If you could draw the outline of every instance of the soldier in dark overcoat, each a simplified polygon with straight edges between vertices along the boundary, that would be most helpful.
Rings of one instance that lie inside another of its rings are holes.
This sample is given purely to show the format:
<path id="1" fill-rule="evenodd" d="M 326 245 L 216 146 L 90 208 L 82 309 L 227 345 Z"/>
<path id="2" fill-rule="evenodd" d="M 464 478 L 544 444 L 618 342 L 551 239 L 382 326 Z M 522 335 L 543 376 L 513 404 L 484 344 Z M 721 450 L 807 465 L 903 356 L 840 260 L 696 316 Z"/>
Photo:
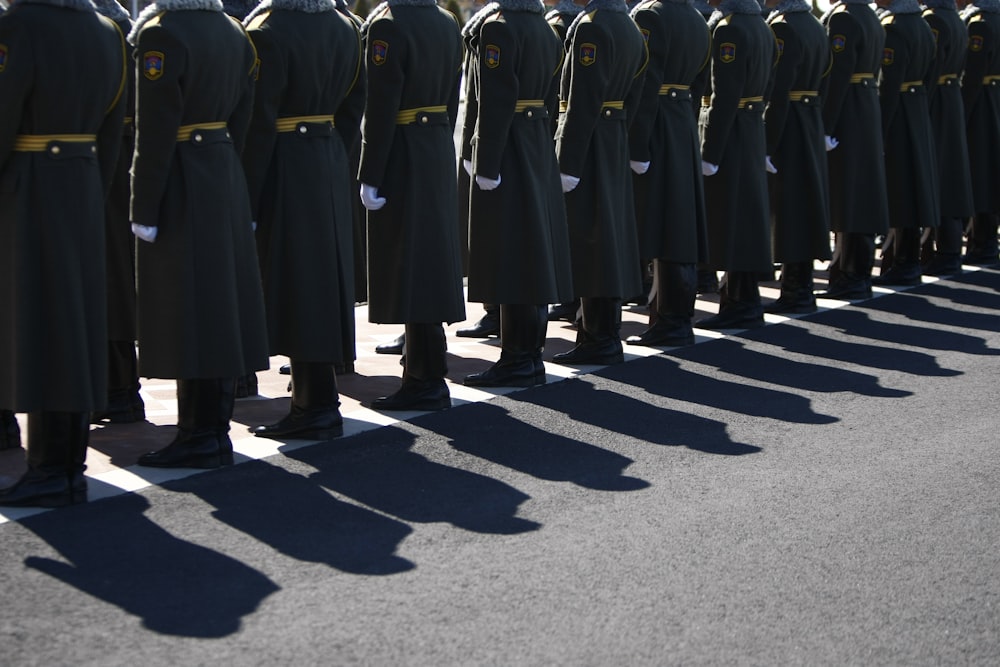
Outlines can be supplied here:
<path id="1" fill-rule="evenodd" d="M 940 200 L 937 158 L 925 82 L 931 74 L 935 50 L 933 33 L 921 16 L 921 7 L 916 0 L 876 0 L 882 12 L 881 19 L 886 35 L 879 85 L 886 167 L 887 193 L 892 231 L 888 248 L 883 248 L 881 275 L 872 282 L 884 285 L 915 285 L 920 283 L 920 257 L 922 228 L 936 228 L 940 219 Z"/>
<path id="2" fill-rule="evenodd" d="M 547 324 L 547 305 L 573 298 L 567 222 L 550 123 L 550 108 L 556 107 L 553 73 L 558 70 L 564 53 L 559 39 L 544 18 L 541 0 L 498 0 L 477 13 L 466 26 L 467 49 L 475 55 L 467 74 L 471 79 L 463 137 L 472 146 L 469 227 L 470 252 L 468 290 L 470 300 L 499 304 L 501 357 L 490 369 L 465 377 L 465 384 L 475 386 L 532 386 L 546 381 L 542 356 Z"/>
<path id="3" fill-rule="evenodd" d="M 708 218 L 709 260 L 712 268 L 726 272 L 719 289 L 720 297 L 719 314 L 699 321 L 696 326 L 713 329 L 755 326 L 763 324 L 763 312 L 757 280 L 759 274 L 773 269 L 770 239 L 770 219 L 765 165 L 766 149 L 763 115 L 766 94 L 776 57 L 775 38 L 763 19 L 757 0 L 722 0 L 709 23 L 712 36 L 711 76 L 700 118 L 700 125 Z"/>
<path id="4" fill-rule="evenodd" d="M 130 58 L 126 91 L 126 115 L 123 125 L 122 142 L 109 197 L 106 203 L 106 239 L 108 334 L 108 404 L 106 408 L 91 415 L 94 422 L 127 423 L 142 421 L 145 417 L 144 403 L 141 397 L 136 354 L 135 238 L 129 228 L 130 169 L 134 147 L 134 59 Z M 126 36 L 130 32 L 133 21 L 117 0 L 94 0 L 98 12 L 114 21 Z"/>
<path id="5" fill-rule="evenodd" d="M 629 160 L 628 127 L 636 112 L 647 54 L 641 33 L 628 14 L 624 0 L 592 0 L 568 28 L 559 99 L 566 105 L 555 137 L 569 224 L 574 291 L 581 299 L 582 318 L 574 349 L 554 356 L 555 361 L 572 364 L 609 364 L 624 361 L 620 334 L 620 300 L 643 291 Z"/>
<path id="6" fill-rule="evenodd" d="M 970 228 L 964 261 L 969 264 L 994 265 L 998 260 L 998 221 L 1000 217 L 1000 153 L 1000 0 L 973 0 L 963 10 L 961 15 L 967 26 L 969 38 L 964 71 L 961 84 L 966 118 L 975 214 Z"/>
<path id="7" fill-rule="evenodd" d="M 369 320 L 373 323 L 404 323 L 405 355 L 401 388 L 394 394 L 376 399 L 371 407 L 387 410 L 438 410 L 450 407 L 450 395 L 444 378 L 447 372 L 446 341 L 442 323 L 465 320 L 461 259 L 458 236 L 456 162 L 454 139 L 463 53 L 460 31 L 455 17 L 431 0 L 390 0 L 373 10 L 363 28 L 368 88 L 359 178 L 362 200 L 368 211 Z"/>
<path id="8" fill-rule="evenodd" d="M 15 415 L 12 411 L 4 409 L 0 409 L 0 451 L 7 449 L 15 449 L 21 447 L 20 436 L 20 427 Z M 0 4 L 0 15 L 2 15 L 6 8 Z"/>
<path id="9" fill-rule="evenodd" d="M 971 173 L 966 135 L 966 125 L 961 93 L 960 80 L 964 65 L 968 36 L 966 27 L 958 13 L 955 0 L 926 0 L 922 16 L 931 28 L 936 40 L 936 50 L 934 64 L 926 83 L 938 166 L 941 218 L 938 226 L 924 245 L 928 252 L 921 271 L 928 275 L 949 275 L 961 271 L 961 257 L 964 228 L 967 220 L 974 214 Z"/>
<path id="10" fill-rule="evenodd" d="M 651 323 L 645 332 L 627 339 L 630 344 L 677 346 L 694 343 L 692 324 L 695 307 L 698 263 L 707 261 L 706 211 L 701 170 L 701 151 L 696 117 L 692 112 L 691 85 L 710 60 L 710 37 L 705 20 L 689 0 L 648 0 L 638 4 L 631 14 L 646 40 L 649 56 L 638 110 L 629 134 L 640 256 L 653 258 L 653 287 L 650 301 Z"/>
<path id="11" fill-rule="evenodd" d="M 829 260 L 831 256 L 828 177 L 820 92 L 831 63 L 830 49 L 823 26 L 811 13 L 811 5 L 804 0 L 768 0 L 767 6 L 773 10 L 767 20 L 776 40 L 778 55 L 770 98 L 764 115 L 769 173 L 768 180 L 772 227 L 772 248 L 775 261 L 781 263 L 781 288 L 779 298 L 764 309 L 772 313 L 808 313 L 816 310 L 813 276 L 814 260 Z"/>
<path id="12" fill-rule="evenodd" d="M 326 440 L 343 434 L 334 364 L 345 362 L 345 350 L 354 348 L 353 193 L 351 189 L 348 152 L 359 132 L 364 100 L 359 27 L 328 0 L 264 0 L 244 20 L 258 56 L 253 116 L 243 154 L 264 288 L 270 354 L 288 356 L 291 368 L 292 399 L 290 413 L 276 423 L 250 428 L 258 436 Z"/>
<path id="13" fill-rule="evenodd" d="M 256 52 L 239 21 L 223 13 L 220 0 L 159 0 L 141 13 L 129 38 L 136 48 L 137 76 L 136 150 L 133 159 L 131 217 L 135 233 L 141 240 L 137 254 L 139 369 L 141 376 L 177 379 L 178 434 L 164 449 L 141 456 L 138 463 L 149 466 L 210 468 L 232 463 L 232 444 L 228 435 L 233 406 L 235 378 L 268 367 L 265 316 L 247 185 L 240 158 L 252 110 Z"/>
<path id="14" fill-rule="evenodd" d="M 875 13 L 865 0 L 840 0 L 821 18 L 828 35 L 832 56 L 832 64 L 823 100 L 824 129 L 827 137 L 831 228 L 835 235 L 835 247 L 831 263 L 828 289 L 820 296 L 844 299 L 866 298 L 871 296 L 871 277 L 875 254 L 875 237 L 888 231 L 889 220 L 880 106 L 877 79 L 882 60 L 885 33 Z"/>
<path id="15" fill-rule="evenodd" d="M 104 408 L 107 398 L 107 328 L 104 200 L 108 194 L 121 142 L 128 60 L 122 33 L 112 21 L 98 14 L 90 0 L 17 0 L 0 19 L 0 264 L 5 270 L 4 288 L 0 294 L 0 406 L 13 412 L 28 412 L 27 471 L 15 484 L 0 491 L 0 506 L 58 506 L 87 501 L 87 483 L 84 475 L 90 413 Z"/>

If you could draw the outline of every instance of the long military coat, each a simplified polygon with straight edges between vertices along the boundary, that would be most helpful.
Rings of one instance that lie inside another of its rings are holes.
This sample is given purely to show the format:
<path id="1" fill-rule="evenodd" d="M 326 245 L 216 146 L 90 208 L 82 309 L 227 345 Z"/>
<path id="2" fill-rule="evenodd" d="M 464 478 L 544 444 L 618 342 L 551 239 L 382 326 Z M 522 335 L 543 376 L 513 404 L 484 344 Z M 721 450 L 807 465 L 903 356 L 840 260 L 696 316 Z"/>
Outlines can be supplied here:
<path id="1" fill-rule="evenodd" d="M 968 28 L 969 39 L 962 85 L 962 93 L 967 123 L 968 143 L 975 212 L 1000 212 L 1000 188 L 997 183 L 1000 172 L 1000 13 L 987 12 L 975 7 L 969 7 L 962 15 Z"/>
<path id="2" fill-rule="evenodd" d="M 888 232 L 889 218 L 886 185 L 881 117 L 877 79 L 882 60 L 885 33 L 874 11 L 867 5 L 841 2 L 833 6 L 822 19 L 828 34 L 833 60 L 824 97 L 823 114 L 825 133 L 840 142 L 838 146 L 827 154 L 830 186 L 831 227 L 833 231 L 867 234 L 882 234 Z"/>
<path id="3" fill-rule="evenodd" d="M 971 175 L 968 148 L 966 141 L 966 124 L 960 84 L 968 39 L 966 26 L 954 8 L 935 7 L 924 10 L 923 17 L 931 28 L 936 40 L 936 53 L 933 66 L 926 82 L 929 92 L 929 106 L 937 158 L 941 215 L 945 218 L 967 218 L 974 213 Z"/>
<path id="4" fill-rule="evenodd" d="M 880 90 L 887 187 L 891 226 L 896 228 L 937 227 L 940 221 L 940 197 L 936 155 L 926 87 L 922 83 L 930 76 L 935 50 L 933 33 L 919 13 L 888 13 L 881 18 L 886 34 L 880 81 Z"/>
<path id="5" fill-rule="evenodd" d="M 0 262 L 5 276 L 0 294 L 0 406 L 18 412 L 50 411 L 87 412 L 104 407 L 107 389 L 107 336 L 104 199 L 108 191 L 121 140 L 127 60 L 123 35 L 114 23 L 94 12 L 92 4 L 59 8 L 31 0 L 25 0 L 11 7 L 0 20 L 0 227 Z M 96 135 L 96 141 L 31 139 L 40 135 Z M 39 49 L 38 44 L 55 44 L 58 48 Z"/>
<path id="6" fill-rule="evenodd" d="M 574 287 L 577 296 L 622 298 L 642 292 L 642 286 L 628 144 L 628 126 L 636 111 L 646 58 L 642 36 L 621 2 L 620 8 L 592 9 L 578 16 L 568 31 L 566 56 L 561 79 L 560 99 L 565 105 L 556 136 L 560 172 L 580 178 L 576 188 L 566 194 L 567 215 L 569 224 Z"/>
<path id="7" fill-rule="evenodd" d="M 766 150 L 763 120 L 764 100 L 775 59 L 775 42 L 773 34 L 759 14 L 734 13 L 724 17 L 714 26 L 711 64 L 710 105 L 702 108 L 700 122 L 703 160 L 720 167 L 717 174 L 705 177 L 705 192 L 708 214 L 709 264 L 719 270 L 761 272 L 772 268 L 770 219 L 765 164 Z"/>
<path id="8" fill-rule="evenodd" d="M 637 5 L 632 14 L 646 40 L 649 53 L 641 100 L 629 135 L 631 160 L 651 163 L 647 173 L 633 176 L 640 254 L 644 258 L 655 258 L 678 263 L 694 263 L 707 261 L 706 213 L 701 166 L 701 154 L 697 120 L 693 113 L 691 84 L 709 62 L 710 36 L 704 18 L 691 4 L 667 0 L 648 0 Z"/>
<path id="9" fill-rule="evenodd" d="M 269 366 L 263 301 L 246 179 L 239 159 L 252 109 L 255 52 L 240 23 L 219 11 L 177 11 L 166 12 L 136 25 L 137 89 L 136 142 L 132 183 L 132 222 L 159 228 L 155 243 L 139 242 L 137 256 L 139 376 L 188 379 L 237 377 Z M 188 138 L 178 138 L 179 129 L 194 126 Z M 203 129 L 210 123 L 226 123 L 222 129 Z"/>
<path id="10" fill-rule="evenodd" d="M 808 11 L 777 12 L 767 19 L 778 46 L 778 58 L 769 102 L 764 115 L 767 149 L 778 173 L 768 175 L 772 229 L 772 248 L 775 261 L 783 263 L 830 259 L 829 189 L 820 90 L 831 59 L 826 33 L 819 21 Z"/>
<path id="11" fill-rule="evenodd" d="M 354 260 L 352 202 L 358 195 L 351 186 L 348 151 L 358 132 L 364 103 L 360 35 L 356 23 L 330 5 L 328 11 L 310 12 L 274 8 L 249 17 L 246 26 L 257 50 L 259 63 L 253 115 L 243 157 L 254 219 L 264 290 L 270 353 L 284 355 L 296 361 L 343 362 L 346 351 L 354 348 Z"/>
<path id="12" fill-rule="evenodd" d="M 486 192 L 473 183 L 470 192 L 470 255 L 468 288 L 469 300 L 505 304 L 546 304 L 572 300 L 573 294 L 567 221 L 546 100 L 554 100 L 553 75 L 562 64 L 562 44 L 540 12 L 502 10 L 473 17 L 478 26 L 469 37 L 468 48 L 476 54 L 469 72 L 473 80 L 464 131 L 472 146 L 473 174 L 502 181 L 496 189 Z"/>
<path id="13" fill-rule="evenodd" d="M 459 29 L 454 16 L 430 0 L 425 4 L 386 4 L 374 9 L 364 27 L 368 89 L 359 182 L 376 187 L 386 202 L 380 210 L 368 212 L 369 321 L 376 323 L 417 323 L 454 322 L 465 319 L 458 226 L 456 155 L 453 134 L 457 113 L 463 47 Z"/>

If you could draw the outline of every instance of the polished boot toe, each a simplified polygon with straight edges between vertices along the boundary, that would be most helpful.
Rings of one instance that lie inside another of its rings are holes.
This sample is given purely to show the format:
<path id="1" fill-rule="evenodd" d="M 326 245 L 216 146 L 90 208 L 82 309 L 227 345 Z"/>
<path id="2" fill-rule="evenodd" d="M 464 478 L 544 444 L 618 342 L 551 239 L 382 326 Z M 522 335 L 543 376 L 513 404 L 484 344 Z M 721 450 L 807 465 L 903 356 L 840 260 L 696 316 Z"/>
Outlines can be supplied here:
<path id="1" fill-rule="evenodd" d="M 490 312 L 485 314 L 479 321 L 469 327 L 458 329 L 454 334 L 459 337 L 478 338 L 483 338 L 500 335 L 500 319 L 498 314 Z"/>
<path id="2" fill-rule="evenodd" d="M 670 347 L 690 345 L 696 341 L 690 326 L 671 326 L 661 319 L 640 334 L 631 336 L 626 339 L 627 344 L 657 347 L 663 346 Z"/>
<path id="3" fill-rule="evenodd" d="M 339 410 L 332 410 L 310 411 L 297 409 L 294 405 L 290 414 L 273 424 L 254 427 L 249 429 L 254 435 L 260 437 L 317 440 L 329 440 L 343 435 L 343 420 Z"/>
<path id="4" fill-rule="evenodd" d="M 763 314 L 758 307 L 751 308 L 736 308 L 721 312 L 717 315 L 702 319 L 694 324 L 698 328 L 714 330 L 719 329 L 738 329 L 759 327 L 764 324 Z"/>
<path id="5" fill-rule="evenodd" d="M 0 506 L 15 507 L 60 507 L 87 502 L 86 486 L 74 489 L 70 482 L 70 475 L 64 470 L 47 471 L 42 469 L 29 467 L 28 471 L 12 486 L 0 491 Z"/>
<path id="6" fill-rule="evenodd" d="M 577 315 L 579 308 L 579 303 L 573 302 L 568 303 L 554 304 L 549 306 L 547 310 L 546 319 L 549 321 L 565 320 L 572 323 L 576 321 Z"/>
<path id="7" fill-rule="evenodd" d="M 375 350 L 376 354 L 381 354 L 402 355 L 405 344 L 405 335 L 400 335 L 395 339 L 387 343 L 376 345 Z"/>
<path id="8" fill-rule="evenodd" d="M 142 455 L 138 460 L 138 464 L 146 467 L 211 469 L 233 464 L 232 444 L 227 436 L 210 433 L 180 433 L 174 441 L 162 449 Z"/>
<path id="9" fill-rule="evenodd" d="M 624 362 L 623 350 L 620 339 L 599 344 L 587 342 L 577 344 L 574 348 L 566 352 L 553 355 L 553 361 L 563 364 L 576 365 L 612 365 Z"/>
<path id="10" fill-rule="evenodd" d="M 889 286 L 915 286 L 921 284 L 921 276 L 919 267 L 911 269 L 907 268 L 900 268 L 893 266 L 881 275 L 872 279 L 872 285 Z"/>
<path id="11" fill-rule="evenodd" d="M 836 281 L 830 284 L 827 290 L 818 293 L 817 296 L 823 298 L 843 300 L 850 300 L 867 299 L 872 297 L 872 290 L 869 281 L 862 279 Z"/>
<path id="12" fill-rule="evenodd" d="M 788 297 L 782 296 L 764 308 L 766 313 L 777 314 L 807 314 L 817 312 L 818 308 L 814 297 L 811 292 L 808 296 L 798 297 Z"/>
<path id="13" fill-rule="evenodd" d="M 546 382 L 543 368 L 540 382 L 534 360 L 526 359 L 525 360 L 513 362 L 501 360 L 485 371 L 464 377 L 464 384 L 468 386 L 491 387 L 530 387 Z"/>
<path id="14" fill-rule="evenodd" d="M 376 398 L 371 405 L 372 409 L 390 411 L 434 411 L 441 410 L 451 407 L 450 393 L 444 380 L 438 380 L 422 381 L 406 379 L 398 391 L 388 396 Z"/>

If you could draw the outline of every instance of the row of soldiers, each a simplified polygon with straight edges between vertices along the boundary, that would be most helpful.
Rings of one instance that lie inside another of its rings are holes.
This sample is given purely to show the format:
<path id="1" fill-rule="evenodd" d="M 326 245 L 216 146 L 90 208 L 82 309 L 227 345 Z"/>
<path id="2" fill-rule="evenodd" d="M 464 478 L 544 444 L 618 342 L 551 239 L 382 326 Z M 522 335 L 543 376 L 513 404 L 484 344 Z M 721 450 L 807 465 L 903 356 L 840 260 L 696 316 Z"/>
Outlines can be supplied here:
<path id="1" fill-rule="evenodd" d="M 655 280 L 651 327 L 631 342 L 660 346 L 691 343 L 698 266 L 723 272 L 719 312 L 699 327 L 751 326 L 763 320 L 757 277 L 782 261 L 782 296 L 771 309 L 800 312 L 813 307 L 812 261 L 830 258 L 829 230 L 837 232 L 828 295 L 846 298 L 870 294 L 875 235 L 894 227 L 895 264 L 907 269 L 910 227 L 937 227 L 942 213 L 938 166 L 928 96 L 937 89 L 966 90 L 973 54 L 996 49 L 991 31 L 968 40 L 964 78 L 954 63 L 932 77 L 933 47 L 924 58 L 894 25 L 908 24 L 912 0 L 894 0 L 882 25 L 865 3 L 840 3 L 819 24 L 802 0 L 777 1 L 766 23 L 756 0 L 712 0 L 718 9 L 707 22 L 690 2 L 646 0 L 630 11 L 623 0 L 594 0 L 577 12 L 546 11 L 539 0 L 501 0 L 484 8 L 463 28 L 433 0 L 388 0 L 363 21 L 331 0 L 265 0 L 236 21 L 218 0 L 158 0 L 132 23 L 114 0 L 65 0 L 18 0 L 0 19 L 0 230 L 9 278 L 0 303 L 0 404 L 28 414 L 28 472 L 0 495 L 0 505 L 62 505 L 86 500 L 85 460 L 90 417 L 106 410 L 109 394 L 138 414 L 137 377 L 177 380 L 178 434 L 166 447 L 139 457 L 141 466 L 210 468 L 231 463 L 234 380 L 267 367 L 270 354 L 290 358 L 292 401 L 288 416 L 250 430 L 263 437 L 329 439 L 343 433 L 335 369 L 354 357 L 354 190 L 366 212 L 369 320 L 405 325 L 404 369 L 399 391 L 372 402 L 377 410 L 435 410 L 449 407 L 444 326 L 465 319 L 464 274 L 470 300 L 499 306 L 500 361 L 464 381 L 476 386 L 531 386 L 543 383 L 546 305 L 580 300 L 577 345 L 554 358 L 568 364 L 616 363 L 624 359 L 619 333 L 621 298 L 642 291 L 642 264 L 653 260 Z M 457 180 L 454 138 L 461 91 L 466 99 Z M 992 73 L 976 73 L 985 97 L 993 94 Z M 992 214 L 1000 207 L 976 201 L 974 210 Z M 50 54 L 31 43 L 63 44 Z"/>

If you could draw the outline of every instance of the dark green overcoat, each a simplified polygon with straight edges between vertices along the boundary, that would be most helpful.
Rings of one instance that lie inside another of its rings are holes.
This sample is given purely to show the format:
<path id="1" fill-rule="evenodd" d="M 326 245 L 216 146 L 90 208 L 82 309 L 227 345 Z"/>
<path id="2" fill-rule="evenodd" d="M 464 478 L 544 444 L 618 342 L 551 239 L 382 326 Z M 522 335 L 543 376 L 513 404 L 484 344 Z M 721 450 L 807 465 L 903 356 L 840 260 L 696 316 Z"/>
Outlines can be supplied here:
<path id="1" fill-rule="evenodd" d="M 829 187 L 820 91 L 831 60 L 829 44 L 822 24 L 808 11 L 775 12 L 767 20 L 774 34 L 779 54 L 769 101 L 764 115 L 767 151 L 778 173 L 768 175 L 772 230 L 772 249 L 775 262 L 783 263 L 830 259 Z"/>
<path id="2" fill-rule="evenodd" d="M 880 92 L 885 155 L 887 190 L 891 227 L 900 228 L 938 227 L 940 221 L 940 198 L 937 161 L 926 86 L 924 82 L 930 75 L 934 59 L 934 35 L 919 13 L 887 13 L 881 18 L 886 34 L 879 88 Z"/>
<path id="3" fill-rule="evenodd" d="M 642 283 L 628 145 L 628 128 L 637 108 L 647 54 L 641 34 L 622 1 L 619 8 L 594 9 L 577 17 L 568 32 L 566 55 L 561 78 L 560 99 L 565 105 L 556 135 L 560 172 L 579 178 L 579 185 L 565 195 L 570 235 L 574 290 L 577 296 L 622 298 L 642 292 Z"/>
<path id="4" fill-rule="evenodd" d="M 824 94 L 823 116 L 825 133 L 838 141 L 839 145 L 827 153 L 830 187 L 830 220 L 832 231 L 867 234 L 883 234 L 888 231 L 889 221 L 881 117 L 877 79 L 882 62 L 885 33 L 874 11 L 867 4 L 840 3 L 833 6 L 822 19 L 828 34 L 833 59 Z"/>
<path id="5" fill-rule="evenodd" d="M 486 191 L 471 183 L 469 227 L 470 251 L 468 290 L 470 301 L 506 304 L 546 304 L 572 300 L 573 294 L 567 221 L 551 129 L 549 110 L 555 98 L 553 75 L 562 63 L 563 46 L 541 13 L 489 8 L 469 21 L 475 27 L 468 39 L 467 48 L 475 54 L 469 72 L 473 80 L 463 134 L 470 139 L 474 175 L 502 181 L 495 190 Z"/>
<path id="6" fill-rule="evenodd" d="M 97 14 L 91 4 L 64 8 L 26 0 L 11 7 L 0 19 L 0 268 L 0 406 L 18 412 L 52 411 L 89 412 L 104 407 L 107 394 L 107 333 L 104 199 L 109 190 L 121 140 L 127 60 L 123 35 L 114 22 Z M 42 138 L 38 135 L 72 135 L 80 141 Z M 96 135 L 96 140 L 85 141 L 85 135 Z"/>
<path id="7" fill-rule="evenodd" d="M 941 215 L 945 218 L 966 218 L 974 214 L 971 174 L 968 147 L 966 141 L 966 124 L 960 86 L 968 39 L 966 27 L 956 9 L 936 7 L 924 10 L 923 17 L 931 28 L 936 40 L 936 53 L 933 66 L 926 82 L 929 93 L 929 107 L 937 157 Z"/>
<path id="8" fill-rule="evenodd" d="M 962 85 L 962 93 L 967 125 L 969 155 L 975 212 L 1000 212 L 1000 188 L 997 183 L 1000 178 L 1000 13 L 988 12 L 971 5 L 962 15 L 968 28 L 969 39 Z"/>
<path id="9" fill-rule="evenodd" d="M 631 160 L 650 163 L 647 173 L 633 176 L 640 255 L 648 259 L 657 258 L 674 263 L 694 263 L 707 261 L 707 228 L 697 119 L 693 111 L 691 85 L 709 62 L 710 36 L 704 17 L 689 3 L 667 0 L 648 0 L 636 6 L 632 15 L 646 40 L 649 55 L 639 107 L 629 134 Z"/>
<path id="10" fill-rule="evenodd" d="M 136 150 L 133 161 L 131 217 L 134 223 L 159 227 L 155 243 L 139 242 L 137 253 L 139 376 L 180 379 L 237 377 L 269 367 L 263 299 L 246 181 L 240 158 L 252 110 L 255 52 L 240 23 L 219 11 L 176 10 L 139 22 L 133 31 L 137 62 Z M 190 137 L 179 139 L 179 129 L 189 127 Z M 213 123 L 226 124 L 220 129 L 197 129 Z"/>
<path id="11" fill-rule="evenodd" d="M 359 181 L 378 188 L 378 195 L 387 199 L 382 209 L 368 212 L 369 321 L 376 323 L 416 323 L 457 322 L 465 319 L 461 258 L 459 243 L 455 144 L 454 138 L 463 51 L 459 27 L 453 15 L 430 1 L 420 4 L 383 4 L 374 10 L 363 28 L 368 86 Z"/>
<path id="12" fill-rule="evenodd" d="M 710 104 L 702 108 L 700 122 L 703 160 L 719 167 L 718 174 L 705 177 L 705 194 L 708 214 L 709 264 L 718 270 L 760 272 L 772 269 L 770 218 L 765 164 L 766 150 L 763 119 L 764 99 L 776 57 L 774 36 L 760 14 L 731 13 L 710 27 L 713 33 L 710 82 L 706 93 L 710 95 Z"/>
<path id="13" fill-rule="evenodd" d="M 258 53 L 259 68 L 254 99 L 254 111 L 243 155 L 254 219 L 264 292 L 270 353 L 310 362 L 343 362 L 346 351 L 354 349 L 354 262 L 352 202 L 358 193 L 351 187 L 348 151 L 359 131 L 364 102 L 360 35 L 356 23 L 330 5 L 328 11 L 310 12 L 282 8 L 249 15 L 246 26 Z"/>

